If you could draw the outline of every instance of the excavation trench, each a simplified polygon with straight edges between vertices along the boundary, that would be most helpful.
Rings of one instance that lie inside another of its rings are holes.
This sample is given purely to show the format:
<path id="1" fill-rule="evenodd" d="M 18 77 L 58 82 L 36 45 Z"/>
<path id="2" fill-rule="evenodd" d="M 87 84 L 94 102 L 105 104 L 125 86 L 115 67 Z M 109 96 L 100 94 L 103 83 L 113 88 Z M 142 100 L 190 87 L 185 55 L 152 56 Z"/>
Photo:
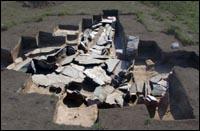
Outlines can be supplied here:
<path id="1" fill-rule="evenodd" d="M 115 10 L 104 11 L 102 16 L 93 16 L 93 19 L 83 19 L 79 26 L 69 25 L 60 25 L 55 28 L 53 33 L 39 32 L 36 38 L 26 37 L 22 37 L 17 45 L 11 54 L 4 49 L 5 58 L 10 58 L 8 62 L 10 64 L 5 68 L 33 74 L 26 82 L 22 88 L 21 92 L 26 93 L 37 93 L 49 95 L 55 95 L 59 97 L 53 119 L 54 123 L 69 125 L 80 125 L 86 127 L 92 126 L 96 121 L 98 117 L 98 109 L 113 108 L 122 108 L 126 106 L 136 106 L 139 104 L 145 104 L 151 118 L 161 120 L 172 120 L 181 119 L 181 117 L 174 117 L 176 113 L 176 109 L 171 112 L 169 89 L 171 84 L 168 78 L 172 73 L 172 67 L 175 65 L 188 66 L 197 68 L 198 61 L 193 53 L 183 52 L 164 53 L 158 46 L 156 42 L 150 41 L 139 40 L 139 37 L 125 35 L 123 28 L 118 18 L 118 12 Z M 187 115 L 184 119 L 194 118 Z M 189 62 L 193 57 L 195 62 Z M 193 112 L 189 108 L 187 112 Z M 179 57 L 180 61 L 175 60 Z M 13 63 L 10 62 L 14 59 Z M 189 105 L 187 102 L 185 105 Z"/>

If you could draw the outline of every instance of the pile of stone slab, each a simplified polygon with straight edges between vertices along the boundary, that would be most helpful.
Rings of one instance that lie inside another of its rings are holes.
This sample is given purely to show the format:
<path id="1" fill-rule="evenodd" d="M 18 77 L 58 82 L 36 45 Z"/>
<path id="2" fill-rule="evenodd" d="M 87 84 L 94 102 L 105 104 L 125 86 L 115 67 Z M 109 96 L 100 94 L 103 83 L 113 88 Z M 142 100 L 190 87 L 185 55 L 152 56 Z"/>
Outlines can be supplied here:
<path id="1" fill-rule="evenodd" d="M 159 73 L 154 70 L 154 66 L 151 65 L 152 69 L 149 70 L 149 69 L 148 65 L 135 65 L 133 71 L 133 82 L 132 86 L 134 86 L 134 90 L 130 90 L 130 94 L 132 95 L 136 95 L 138 99 L 137 103 L 141 103 L 149 105 L 149 104 L 153 104 L 155 105 L 159 104 L 160 100 L 160 98 L 164 97 L 169 87 L 168 82 L 168 77 L 170 73 Z M 146 60 L 147 62 L 153 60 Z"/>
<path id="2" fill-rule="evenodd" d="M 82 29 L 76 27 L 76 26 L 65 25 L 60 25 L 54 29 L 54 34 L 48 34 L 44 32 L 39 32 L 36 41 L 37 48 L 32 48 L 32 50 L 24 50 L 20 57 L 16 58 L 12 64 L 6 68 L 33 74 L 32 75 L 31 79 L 25 83 L 24 89 L 28 92 L 35 92 L 40 93 L 41 90 L 43 93 L 48 92 L 58 95 L 60 99 L 57 105 L 54 118 L 54 122 L 60 124 L 73 125 L 92 126 L 97 119 L 98 112 L 98 108 L 113 107 L 121 107 L 129 105 L 132 101 L 132 96 L 141 96 L 149 101 L 157 101 L 152 95 L 162 95 L 166 89 L 167 83 L 158 76 L 151 78 L 150 83 L 140 83 L 141 85 L 136 84 L 133 77 L 134 63 L 134 58 L 128 61 L 124 59 L 121 59 L 117 56 L 115 46 L 115 35 L 118 23 L 119 23 L 118 16 L 114 15 L 109 16 L 104 14 L 103 16 L 93 16 L 93 22 L 85 18 L 82 22 Z M 139 37 L 129 36 L 126 43 L 120 43 L 122 44 L 126 44 L 127 49 L 122 51 L 128 56 L 132 56 L 137 53 L 137 50 L 139 42 Z M 145 95 L 143 95 L 143 87 L 140 92 L 139 86 L 146 87 L 151 85 L 153 89 L 148 88 L 150 91 Z M 59 42 L 59 44 L 55 46 L 51 43 L 52 41 Z M 50 38 L 51 42 L 47 42 Z M 64 38 L 64 44 L 62 44 Z"/>

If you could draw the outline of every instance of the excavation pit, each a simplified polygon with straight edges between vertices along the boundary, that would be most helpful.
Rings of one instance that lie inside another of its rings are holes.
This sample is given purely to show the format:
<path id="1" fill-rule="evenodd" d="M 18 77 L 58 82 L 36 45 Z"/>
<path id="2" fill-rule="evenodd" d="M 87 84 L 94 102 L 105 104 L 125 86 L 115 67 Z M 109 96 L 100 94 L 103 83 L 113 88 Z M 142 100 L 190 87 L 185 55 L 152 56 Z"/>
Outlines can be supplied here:
<path id="1" fill-rule="evenodd" d="M 84 19 L 82 24 L 77 27 L 64 25 L 60 26 L 52 33 L 40 32 L 36 38 L 36 47 L 29 49 L 25 46 L 20 47 L 18 51 L 14 52 L 13 58 L 17 57 L 11 65 L 6 68 L 33 74 L 32 77 L 27 82 L 21 92 L 30 93 L 37 93 L 58 96 L 59 100 L 56 108 L 54 122 L 58 124 L 74 125 L 91 126 L 97 119 L 97 115 L 98 109 L 121 108 L 128 106 L 136 106 L 140 104 L 145 104 L 149 112 L 149 116 L 153 119 L 160 120 L 171 120 L 182 119 L 182 118 L 173 117 L 174 113 L 171 113 L 169 96 L 168 92 L 169 86 L 168 75 L 170 75 L 173 67 L 166 64 L 173 64 L 174 60 L 170 63 L 167 59 L 171 60 L 169 57 L 179 58 L 186 62 L 191 57 L 186 52 L 186 57 L 179 57 L 182 53 L 178 52 L 174 54 L 164 54 L 158 46 L 156 42 L 139 40 L 138 37 L 131 36 L 126 37 L 123 31 L 123 27 L 117 17 L 114 15 L 109 16 L 105 15 L 99 18 L 93 24 L 90 19 Z M 89 120 L 89 124 L 82 121 L 71 122 L 69 117 L 63 118 L 68 115 L 62 115 L 65 111 L 68 113 L 72 113 L 73 119 L 79 118 L 81 111 L 81 121 L 84 118 Z M 84 112 L 88 109 L 92 111 L 92 119 L 84 116 L 90 113 L 83 115 L 82 110 Z M 65 40 L 71 35 L 76 42 L 71 44 Z M 28 41 L 35 41 L 35 39 L 27 39 L 30 37 L 23 37 L 21 44 Z M 188 119 L 195 118 L 190 116 L 183 117 L 183 119 Z M 186 110 L 191 113 L 193 113 L 191 109 Z M 159 54 L 164 57 L 159 58 Z M 4 54 L 8 56 L 8 52 Z M 18 58 L 23 56 L 23 59 Z M 31 50 L 32 54 L 28 51 Z M 24 61 L 29 58 L 29 60 Z"/>

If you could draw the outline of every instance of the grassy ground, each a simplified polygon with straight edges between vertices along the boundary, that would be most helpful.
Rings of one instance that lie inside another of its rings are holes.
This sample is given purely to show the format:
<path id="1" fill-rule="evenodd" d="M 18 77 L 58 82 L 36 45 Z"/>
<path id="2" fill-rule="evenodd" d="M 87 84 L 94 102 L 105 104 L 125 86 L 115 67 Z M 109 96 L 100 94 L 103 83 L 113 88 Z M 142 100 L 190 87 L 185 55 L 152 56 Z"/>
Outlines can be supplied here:
<path id="1" fill-rule="evenodd" d="M 166 30 L 163 30 L 166 32 L 170 34 L 174 34 L 178 39 L 182 40 L 184 44 L 199 44 L 199 1 L 161 1 L 163 2 L 156 1 L 152 1 L 150 2 L 147 1 L 141 2 L 149 7 L 153 7 L 157 9 L 151 14 L 156 20 L 157 20 L 165 24 Z M 165 17 L 165 14 L 163 17 L 162 13 L 168 13 L 168 12 L 172 15 L 170 16 Z"/>
<path id="2" fill-rule="evenodd" d="M 118 9 L 120 12 L 120 14 L 135 14 L 137 17 L 137 21 L 141 22 L 145 26 L 148 31 L 157 32 L 163 32 L 174 35 L 185 45 L 195 44 L 199 44 L 199 1 L 188 1 L 182 2 L 174 1 L 176 2 L 170 1 L 161 1 L 163 2 L 151 1 L 138 2 L 132 1 L 91 1 L 87 2 L 81 1 L 74 1 L 76 2 L 68 1 L 64 2 L 55 6 L 51 6 L 44 8 L 34 8 L 36 9 L 26 8 L 22 7 L 20 2 L 14 2 L 5 1 L 1 3 L 1 29 L 5 30 L 16 25 L 23 23 L 32 22 L 32 21 L 39 22 L 44 20 L 47 16 L 56 15 L 61 16 L 65 15 L 88 14 L 96 14 L 100 13 L 104 9 Z"/>

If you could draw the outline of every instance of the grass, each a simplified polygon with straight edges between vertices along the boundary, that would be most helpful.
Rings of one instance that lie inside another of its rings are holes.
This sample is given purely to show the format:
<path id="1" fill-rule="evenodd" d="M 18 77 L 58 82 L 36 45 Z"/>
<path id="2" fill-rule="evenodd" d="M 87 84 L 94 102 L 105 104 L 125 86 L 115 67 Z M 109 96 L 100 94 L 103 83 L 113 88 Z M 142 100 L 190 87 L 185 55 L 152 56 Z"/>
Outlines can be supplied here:
<path id="1" fill-rule="evenodd" d="M 43 21 L 46 17 L 50 16 L 54 16 L 75 15 L 96 14 L 100 13 L 104 9 L 118 9 L 120 14 L 133 14 L 137 16 L 137 21 L 143 24 L 147 30 L 151 32 L 154 31 L 165 32 L 170 33 L 174 35 L 185 45 L 189 45 L 199 43 L 199 1 L 139 1 L 141 2 L 133 1 L 103 1 L 105 2 L 95 1 L 85 2 L 81 1 L 71 2 L 69 1 L 58 5 L 40 9 L 22 8 L 21 3 L 14 1 L 8 2 L 10 1 L 2 1 L 1 4 L 1 23 L 2 21 L 1 29 L 6 30 L 12 27 L 23 23 L 34 22 L 39 22 Z"/>
<path id="2" fill-rule="evenodd" d="M 154 19 L 160 21 L 164 21 L 164 19 L 163 19 L 161 14 L 158 12 L 152 12 L 151 15 L 153 18 Z"/>
<path id="3" fill-rule="evenodd" d="M 149 117 L 145 119 L 144 124 L 145 125 L 150 125 L 151 123 L 151 117 L 150 119 Z"/>
<path id="4" fill-rule="evenodd" d="M 36 19 L 34 19 L 34 22 L 39 22 L 43 21 L 43 17 L 39 17 Z"/>
<path id="5" fill-rule="evenodd" d="M 58 13 L 57 16 L 61 16 L 68 15 L 70 14 L 66 11 L 62 11 Z"/>
<path id="6" fill-rule="evenodd" d="M 2 28 L 6 28 L 7 29 L 13 26 L 17 25 L 18 24 L 14 21 L 7 21 L 6 23 L 2 24 L 1 25 Z"/>
<path id="7" fill-rule="evenodd" d="M 4 31 L 8 30 L 8 27 L 3 24 L 1 24 L 1 30 Z"/>
<path id="8" fill-rule="evenodd" d="M 139 11 L 135 13 L 137 17 L 137 21 L 143 24 L 144 24 L 144 15 L 142 11 Z"/>
<path id="9" fill-rule="evenodd" d="M 162 4 L 158 7 L 160 8 L 167 11 L 171 12 L 176 17 L 177 21 L 183 21 L 188 28 L 192 30 L 191 31 L 198 33 L 199 31 L 199 2 L 195 1 L 191 1 L 179 2 L 175 1 L 177 2 L 171 2 L 165 3 L 168 5 L 164 6 L 164 4 Z"/>
<path id="10" fill-rule="evenodd" d="M 150 14 L 156 20 L 164 23 L 166 27 L 166 32 L 172 34 L 184 44 L 182 45 L 191 45 L 198 44 L 199 38 L 200 37 L 196 37 L 199 33 L 199 1 L 153 1 L 144 1 L 140 3 L 142 3 L 149 7 L 158 9 Z M 164 18 L 160 17 L 163 16 L 160 14 L 167 14 L 165 13 L 169 13 L 172 15 Z"/>
<path id="11" fill-rule="evenodd" d="M 178 29 L 179 28 L 175 26 L 171 26 L 167 28 L 166 33 L 169 34 L 173 35 L 177 33 L 176 32 Z"/>
<path id="12" fill-rule="evenodd" d="M 97 130 L 102 130 L 103 128 L 98 121 L 97 123 L 95 123 L 92 127 Z"/>
<path id="13" fill-rule="evenodd" d="M 194 41 L 193 40 L 193 39 L 188 36 L 183 32 L 179 30 L 178 29 L 175 33 L 175 37 L 181 41 L 184 46 L 191 45 L 192 45 L 199 44 L 197 43 Z"/>
<path id="14" fill-rule="evenodd" d="M 172 35 L 174 35 L 178 40 L 179 38 L 180 42 L 181 40 L 184 46 L 189 45 L 194 45 L 199 43 L 194 42 L 190 37 L 186 35 L 187 34 L 183 32 L 179 27 L 175 26 L 171 26 L 167 28 L 166 33 Z"/>

